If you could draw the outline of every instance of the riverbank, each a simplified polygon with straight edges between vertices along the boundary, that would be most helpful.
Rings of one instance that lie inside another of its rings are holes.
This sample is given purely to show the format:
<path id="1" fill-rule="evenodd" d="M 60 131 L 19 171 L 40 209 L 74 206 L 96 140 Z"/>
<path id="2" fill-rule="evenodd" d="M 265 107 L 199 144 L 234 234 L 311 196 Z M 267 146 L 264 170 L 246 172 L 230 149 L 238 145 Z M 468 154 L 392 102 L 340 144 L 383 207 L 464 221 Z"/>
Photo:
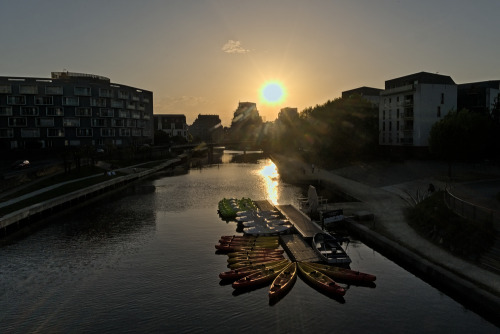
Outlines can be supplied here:
<path id="1" fill-rule="evenodd" d="M 43 197 L 48 198 L 44 200 L 35 200 L 36 204 L 26 205 L 21 205 L 21 209 L 9 212 L 0 217 L 0 236 L 5 237 L 37 221 L 77 204 L 91 200 L 99 196 L 104 193 L 120 188 L 139 179 L 142 179 L 162 170 L 174 167 L 180 164 L 185 157 L 179 156 L 178 158 L 167 160 L 163 162 L 156 163 L 152 166 L 131 166 L 106 173 L 104 181 L 92 185 L 84 186 L 88 179 L 102 178 L 102 174 L 91 175 L 80 179 L 76 179 L 46 187 L 25 194 L 0 203 L 0 208 L 7 208 L 23 202 L 28 201 L 32 198 Z M 71 191 L 62 195 L 51 197 L 50 192 L 69 184 L 79 184 L 78 190 Z"/>
<path id="2" fill-rule="evenodd" d="M 349 220 L 348 228 L 358 234 L 362 241 L 372 245 L 379 251 L 423 278 L 442 287 L 444 291 L 450 292 L 464 303 L 490 319 L 494 319 L 500 307 L 500 276 L 477 266 L 476 264 L 458 258 L 418 235 L 407 223 L 404 212 L 411 202 L 412 192 L 425 188 L 432 181 L 438 189 L 444 189 L 446 182 L 434 173 L 431 168 L 417 167 L 418 175 L 411 175 L 403 171 L 391 173 L 390 169 L 383 170 L 379 173 L 365 172 L 357 181 L 340 175 L 333 171 L 326 171 L 299 160 L 283 156 L 273 156 L 272 158 L 283 176 L 288 182 L 319 184 L 343 193 L 360 202 L 353 205 L 349 203 L 338 203 L 339 208 L 344 208 L 344 214 L 354 216 L 361 211 L 373 213 L 374 221 L 359 221 Z M 343 168 L 339 174 L 349 174 L 348 168 Z M 363 178 L 370 181 L 360 182 Z M 391 178 L 395 181 L 392 185 Z"/>

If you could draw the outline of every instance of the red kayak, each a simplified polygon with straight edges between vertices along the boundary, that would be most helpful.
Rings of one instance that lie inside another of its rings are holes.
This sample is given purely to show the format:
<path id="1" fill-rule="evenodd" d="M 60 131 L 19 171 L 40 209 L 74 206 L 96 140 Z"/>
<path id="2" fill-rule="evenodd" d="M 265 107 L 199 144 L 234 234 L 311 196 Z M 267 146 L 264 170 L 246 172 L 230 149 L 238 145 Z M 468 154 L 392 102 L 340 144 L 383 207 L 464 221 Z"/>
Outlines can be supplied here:
<path id="1" fill-rule="evenodd" d="M 241 278 L 231 284 L 234 289 L 245 288 L 262 284 L 272 281 L 287 265 L 287 262 L 284 263 L 277 266 L 261 270 L 257 272 Z"/>
<path id="2" fill-rule="evenodd" d="M 344 281 L 357 282 L 374 282 L 377 276 L 369 274 L 344 268 L 324 264 L 314 263 L 306 263 L 310 266 L 332 278 Z"/>
<path id="3" fill-rule="evenodd" d="M 282 259 L 282 260 L 256 264 L 220 273 L 218 278 L 225 280 L 235 280 L 256 272 L 259 270 L 266 269 L 288 262 L 286 259 Z"/>
<path id="4" fill-rule="evenodd" d="M 327 293 L 330 293 L 341 296 L 345 296 L 346 290 L 340 286 L 334 281 L 329 277 L 319 271 L 308 265 L 304 262 L 299 262 L 298 267 L 300 271 L 303 275 L 306 280 L 319 289 Z"/>

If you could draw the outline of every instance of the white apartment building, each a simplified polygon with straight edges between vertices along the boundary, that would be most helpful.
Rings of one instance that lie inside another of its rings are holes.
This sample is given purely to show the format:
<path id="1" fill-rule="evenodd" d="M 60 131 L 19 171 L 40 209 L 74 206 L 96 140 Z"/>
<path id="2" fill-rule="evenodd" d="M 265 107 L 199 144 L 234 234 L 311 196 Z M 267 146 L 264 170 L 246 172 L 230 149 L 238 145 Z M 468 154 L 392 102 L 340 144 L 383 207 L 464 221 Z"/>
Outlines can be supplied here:
<path id="1" fill-rule="evenodd" d="M 457 86 L 450 76 L 422 72 L 413 74 L 385 81 L 385 89 L 380 92 L 379 117 L 379 145 L 389 147 L 427 147 L 429 134 L 433 125 L 447 114 L 451 110 L 457 110 Z"/>

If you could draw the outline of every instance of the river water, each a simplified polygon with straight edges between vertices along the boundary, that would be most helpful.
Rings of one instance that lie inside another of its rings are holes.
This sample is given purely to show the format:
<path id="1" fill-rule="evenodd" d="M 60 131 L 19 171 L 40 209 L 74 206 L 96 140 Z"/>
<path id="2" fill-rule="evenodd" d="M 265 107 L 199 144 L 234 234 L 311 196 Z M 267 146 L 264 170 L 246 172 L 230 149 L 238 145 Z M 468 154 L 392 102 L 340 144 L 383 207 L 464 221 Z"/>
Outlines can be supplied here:
<path id="1" fill-rule="evenodd" d="M 349 286 L 345 297 L 341 300 L 331 298 L 310 287 L 299 278 L 290 292 L 276 304 L 269 305 L 267 287 L 239 294 L 229 285 L 221 284 L 218 273 L 226 270 L 226 255 L 215 254 L 214 246 L 221 235 L 236 234 L 236 223 L 222 221 L 217 214 L 217 202 L 224 197 L 250 197 L 254 199 L 266 199 L 279 204 L 291 203 L 302 193 L 300 188 L 281 182 L 273 163 L 267 159 L 255 164 L 221 164 L 175 176 L 157 175 L 152 179 L 141 181 L 116 194 L 108 196 L 97 202 L 58 217 L 50 224 L 27 237 L 0 248 L 0 333 L 207 333 L 255 332 L 260 333 L 308 333 L 312 332 L 365 333 L 499 333 L 497 327 L 359 241 L 352 238 L 347 250 L 352 260 L 351 268 L 377 275 L 376 287 Z"/>

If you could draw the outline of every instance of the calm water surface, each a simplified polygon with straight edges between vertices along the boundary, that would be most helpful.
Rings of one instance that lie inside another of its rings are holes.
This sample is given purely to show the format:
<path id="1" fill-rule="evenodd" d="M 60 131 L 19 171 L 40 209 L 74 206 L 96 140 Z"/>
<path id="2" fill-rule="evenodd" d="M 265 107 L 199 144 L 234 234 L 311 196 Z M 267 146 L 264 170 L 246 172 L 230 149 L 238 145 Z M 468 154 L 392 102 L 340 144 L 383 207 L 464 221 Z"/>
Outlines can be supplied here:
<path id="1" fill-rule="evenodd" d="M 332 332 L 351 333 L 499 333 L 498 328 L 357 240 L 350 241 L 348 252 L 353 261 L 351 268 L 377 275 L 376 288 L 350 286 L 343 300 L 335 300 L 315 290 L 299 279 L 291 291 L 275 305 L 268 305 L 267 287 L 239 294 L 235 294 L 231 286 L 221 284 L 217 274 L 226 270 L 226 255 L 216 255 L 214 246 L 221 235 L 236 234 L 236 224 L 223 222 L 216 213 L 218 201 L 223 197 L 250 197 L 254 199 L 268 199 L 281 204 L 292 203 L 301 192 L 299 188 L 282 183 L 271 162 L 267 160 L 256 164 L 223 164 L 171 177 L 159 175 L 155 179 L 143 181 L 101 201 L 58 218 L 51 224 L 26 238 L 0 249 L 0 333 L 87 333 L 119 332 L 194 333 L 209 332 L 226 333 L 243 332 L 276 333 Z"/>

